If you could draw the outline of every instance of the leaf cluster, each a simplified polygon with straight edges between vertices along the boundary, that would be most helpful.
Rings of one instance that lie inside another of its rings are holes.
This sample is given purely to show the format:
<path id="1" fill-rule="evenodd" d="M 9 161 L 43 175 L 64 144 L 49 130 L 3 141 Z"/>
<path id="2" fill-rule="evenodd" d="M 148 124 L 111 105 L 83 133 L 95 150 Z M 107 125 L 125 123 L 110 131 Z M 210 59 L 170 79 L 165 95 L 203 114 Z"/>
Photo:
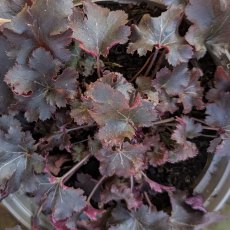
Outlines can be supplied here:
<path id="1" fill-rule="evenodd" d="M 135 229 L 201 229 L 211 223 L 223 219 L 217 214 L 205 210 L 201 196 L 188 194 L 179 190 L 172 184 L 165 184 L 149 176 L 150 168 L 189 160 L 201 154 L 195 140 L 203 135 L 210 144 L 208 151 L 229 158 L 230 136 L 230 72 L 221 66 L 217 66 L 213 78 L 208 79 L 208 86 L 204 82 L 207 77 L 199 62 L 211 48 L 218 57 L 225 55 L 229 56 L 229 15 L 230 7 L 228 1 L 214 0 L 160 0 L 156 1 L 166 6 L 159 16 L 144 14 L 135 21 L 123 10 L 114 11 L 87 0 L 82 0 L 82 6 L 74 6 L 72 0 L 2 0 L 0 6 L 0 107 L 0 200 L 19 190 L 32 197 L 39 207 L 34 219 L 33 227 L 40 229 L 39 216 L 41 212 L 49 215 L 55 229 L 108 229 L 112 230 Z M 120 46 L 124 48 L 123 56 L 130 59 L 137 57 L 145 62 L 142 68 L 136 67 L 136 63 L 132 64 L 137 73 L 131 78 L 127 76 L 127 71 L 119 71 L 119 66 L 126 63 L 110 63 L 110 51 Z M 170 199 L 171 214 L 165 210 L 158 211 L 154 199 L 157 193 L 167 193 Z M 188 27 L 187 32 L 180 32 L 184 24 Z"/>

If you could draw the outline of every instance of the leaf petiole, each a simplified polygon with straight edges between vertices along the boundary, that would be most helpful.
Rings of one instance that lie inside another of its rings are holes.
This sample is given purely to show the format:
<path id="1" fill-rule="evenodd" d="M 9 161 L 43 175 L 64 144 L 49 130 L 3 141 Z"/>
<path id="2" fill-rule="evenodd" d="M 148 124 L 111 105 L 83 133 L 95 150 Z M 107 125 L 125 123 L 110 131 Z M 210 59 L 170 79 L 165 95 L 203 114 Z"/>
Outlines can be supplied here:
<path id="1" fill-rule="evenodd" d="M 154 63 L 155 63 L 157 56 L 158 56 L 159 48 L 155 48 L 155 51 L 150 63 L 144 75 L 144 76 L 148 76 L 150 71 L 151 71 L 152 68 Z"/>
<path id="2" fill-rule="evenodd" d="M 89 154 L 87 155 L 72 168 L 60 178 L 60 183 L 63 183 L 69 179 L 74 173 L 75 172 L 84 164 L 85 164 L 87 160 L 91 157 L 91 154 Z"/>
<path id="3" fill-rule="evenodd" d="M 89 204 L 92 197 L 98 188 L 106 178 L 105 174 L 102 178 L 101 176 L 101 178 L 97 183 L 91 192 L 87 199 L 87 201 Z"/>

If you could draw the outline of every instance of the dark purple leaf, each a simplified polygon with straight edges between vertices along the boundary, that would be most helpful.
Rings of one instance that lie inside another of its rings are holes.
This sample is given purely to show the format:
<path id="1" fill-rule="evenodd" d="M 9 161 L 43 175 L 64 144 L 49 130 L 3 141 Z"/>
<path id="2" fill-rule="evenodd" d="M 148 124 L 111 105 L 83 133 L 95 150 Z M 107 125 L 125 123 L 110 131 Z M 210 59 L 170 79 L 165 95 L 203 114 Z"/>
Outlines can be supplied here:
<path id="1" fill-rule="evenodd" d="M 193 158 L 199 154 L 198 150 L 195 144 L 189 141 L 184 142 L 186 143 L 177 146 L 174 150 L 170 150 L 169 153 L 168 161 L 172 163 L 175 163 L 180 161 L 184 161 L 190 158 Z"/>
<path id="2" fill-rule="evenodd" d="M 71 110 L 70 114 L 71 116 L 78 125 L 91 124 L 95 123 L 94 122 L 94 121 L 90 115 L 89 110 L 92 106 L 91 103 L 92 105 L 91 101 L 85 98 L 83 96 L 81 101 L 75 100 L 71 105 Z"/>
<path id="3" fill-rule="evenodd" d="M 168 150 L 164 144 L 164 143 L 160 141 L 160 139 L 159 135 L 155 135 L 151 137 L 146 137 L 143 142 L 143 145 L 147 147 L 148 147 L 149 150 L 146 153 L 146 154 L 148 161 L 149 164 L 155 167 L 162 165 L 168 161 Z"/>
<path id="4" fill-rule="evenodd" d="M 96 185 L 98 181 L 97 180 L 92 178 L 93 177 L 88 174 L 78 173 L 77 176 L 77 182 L 76 180 L 75 185 L 76 187 L 81 189 L 84 190 L 84 194 L 87 196 L 89 196 L 91 192 Z M 100 198 L 101 185 L 99 187 L 95 193 L 94 194 L 92 198 L 93 201 L 98 202 L 99 202 Z"/>
<path id="5" fill-rule="evenodd" d="M 127 42 L 130 31 L 129 27 L 124 25 L 128 22 L 127 18 L 127 14 L 123 11 L 111 11 L 96 4 L 88 0 L 83 0 L 83 10 L 77 9 L 74 15 L 74 20 L 72 25 L 73 33 L 73 38 L 80 42 L 80 47 L 88 53 L 98 58 L 101 55 L 105 57 L 108 55 L 110 48 L 117 44 L 123 44 Z"/>
<path id="6" fill-rule="evenodd" d="M 206 96 L 206 97 L 210 102 L 214 102 L 217 100 L 221 99 L 222 95 L 230 91 L 230 76 L 229 72 L 225 71 L 223 67 L 222 66 L 218 66 L 215 73 L 215 77 L 214 88 L 211 88 L 208 92 Z"/>
<path id="7" fill-rule="evenodd" d="M 111 176 L 116 173 L 119 176 L 128 177 L 137 173 L 142 169 L 145 167 L 143 162 L 144 154 L 146 151 L 146 147 L 141 144 L 132 145 L 127 142 L 124 142 L 122 147 L 112 148 L 109 147 L 103 148 L 95 154 L 95 156 L 100 162 L 100 171 L 102 175 Z"/>
<path id="8" fill-rule="evenodd" d="M 189 230 L 193 229 L 196 230 L 201 230 L 208 226 L 209 224 L 220 221 L 224 219 L 219 213 L 215 212 L 209 212 L 205 213 L 201 211 L 196 211 L 192 209 L 192 208 L 185 204 L 186 196 L 185 192 L 181 192 L 177 192 L 172 194 L 170 194 L 170 198 L 172 206 L 172 213 L 170 219 L 170 224 L 172 229 L 179 230 Z"/>
<path id="9" fill-rule="evenodd" d="M 142 204 L 142 202 L 141 198 L 136 192 L 131 190 L 126 183 L 119 182 L 121 181 L 117 179 L 113 179 L 110 184 L 106 186 L 106 187 L 102 192 L 100 198 L 100 206 L 104 205 L 109 202 L 112 201 L 119 201 L 124 200 L 126 203 L 129 210 L 135 209 L 139 208 Z"/>
<path id="10" fill-rule="evenodd" d="M 178 33 L 178 28 L 180 23 L 183 16 L 183 7 L 179 6 L 172 5 L 167 11 L 162 13 L 160 17 L 152 17 L 148 14 L 144 15 L 141 20 L 138 26 L 134 25 L 133 24 L 132 29 L 131 42 L 129 43 L 128 52 L 133 54 L 136 50 L 140 56 L 145 55 L 148 51 L 152 51 L 154 46 L 158 48 L 166 48 L 168 52 L 166 56 L 169 63 L 175 66 L 182 62 L 187 62 L 192 55 L 192 47 L 187 44 L 184 39 Z"/>
<path id="11" fill-rule="evenodd" d="M 78 76 L 76 72 L 72 69 L 68 68 L 63 71 L 61 75 L 57 75 L 59 68 L 58 62 L 52 58 L 51 54 L 44 49 L 40 48 L 33 52 L 32 56 L 29 61 L 30 68 L 26 66 L 22 65 L 17 65 L 9 71 L 6 75 L 5 80 L 7 83 L 16 94 L 19 95 L 18 99 L 25 107 L 26 112 L 25 116 L 29 121 L 33 121 L 39 119 L 44 120 L 50 118 L 51 114 L 56 111 L 56 107 L 65 107 L 68 101 L 74 99 L 76 94 L 76 80 Z"/>
<path id="12" fill-rule="evenodd" d="M 182 103 L 184 108 L 183 113 L 189 113 L 194 105 L 198 109 L 203 109 L 204 105 L 202 100 L 203 90 L 200 86 L 199 78 L 202 74 L 201 70 L 197 68 L 193 68 L 190 72 L 187 68 L 187 64 L 182 64 L 177 66 L 176 66 L 172 72 L 168 69 L 166 67 L 158 72 L 156 78 L 153 82 L 153 87 L 158 90 L 160 94 L 166 92 L 170 96 L 178 96 L 177 103 Z"/>
<path id="13" fill-rule="evenodd" d="M 113 139 L 113 142 L 117 142 L 122 140 L 126 137 L 131 139 L 135 133 L 135 129 L 138 127 L 147 127 L 151 126 L 153 121 L 157 119 L 157 112 L 153 104 L 147 100 L 143 99 L 138 95 L 135 98 L 134 102 L 131 101 L 132 99 L 130 94 L 129 100 L 127 99 L 128 95 L 122 88 L 117 86 L 114 84 L 115 89 L 108 84 L 102 83 L 100 79 L 96 83 L 92 83 L 89 87 L 87 93 L 87 97 L 91 98 L 92 104 L 92 109 L 89 110 L 90 114 L 93 118 L 101 127 L 98 134 L 99 138 L 104 141 Z"/>
<path id="14" fill-rule="evenodd" d="M 221 58 L 222 55 L 229 51 L 229 42 L 230 32 L 229 28 L 230 20 L 229 13 L 230 15 L 230 6 L 229 1 L 215 0 L 207 0 L 203 1 L 197 0 L 190 0 L 185 10 L 186 16 L 193 24 L 189 29 L 186 35 L 186 39 L 190 44 L 194 46 L 197 52 L 198 58 L 203 57 L 208 49 L 218 57 L 216 58 Z"/>
<path id="15" fill-rule="evenodd" d="M 34 0 L 32 6 L 27 5 L 15 16 L 10 24 L 6 25 L 8 29 L 4 31 L 4 33 L 14 46 L 11 53 L 15 53 L 15 55 L 19 64 L 25 64 L 27 61 L 29 56 L 32 51 L 39 47 L 43 47 L 50 51 L 55 57 L 63 61 L 67 61 L 70 57 L 70 52 L 64 48 L 71 42 L 71 37 L 72 33 L 69 29 L 69 17 L 71 16 L 73 4 L 71 0 L 49 0 L 48 5 L 46 0 Z"/>
<path id="16" fill-rule="evenodd" d="M 182 117 L 177 117 L 178 124 L 177 125 L 175 130 L 173 131 L 172 138 L 174 140 L 179 144 L 185 144 L 187 138 L 192 139 L 198 136 L 199 136 L 202 131 L 202 125 L 198 123 L 194 123 L 194 122 L 191 118 L 184 116 Z"/>
<path id="17" fill-rule="evenodd" d="M 175 187 L 170 186 L 166 186 L 158 183 L 152 180 L 147 177 L 144 178 L 147 183 L 149 184 L 150 188 L 159 193 L 161 193 L 165 191 L 167 192 L 171 192 L 175 191 Z"/>
<path id="18" fill-rule="evenodd" d="M 139 230 L 150 230 L 154 229 L 163 230 L 168 230 L 169 228 L 168 224 L 169 218 L 167 214 L 162 211 L 159 212 L 155 211 L 151 211 L 151 209 L 146 206 L 142 205 L 137 211 L 133 211 L 129 212 L 125 209 L 119 206 L 114 209 L 112 213 L 112 216 L 110 221 L 112 226 L 108 229 L 111 230 L 122 230 L 126 229 Z"/>
<path id="19" fill-rule="evenodd" d="M 4 115 L 0 117 L 0 144 L 1 142 L 0 151 L 0 199 L 4 198 L 11 193 L 17 191 L 19 188 L 21 183 L 25 178 L 25 174 L 33 174 L 33 171 L 41 172 L 43 168 L 43 158 L 35 153 L 34 140 L 29 132 L 23 132 L 19 122 L 11 116 Z"/>
<path id="20" fill-rule="evenodd" d="M 52 217 L 55 222 L 65 220 L 73 215 L 74 212 L 78 213 L 84 209 L 86 205 L 85 197 L 83 195 L 83 190 L 79 189 L 75 189 L 70 187 L 65 186 L 62 181 L 58 178 L 52 177 L 53 176 L 47 177 L 49 176 L 44 174 L 42 178 L 41 175 L 36 176 L 37 186 L 33 192 L 36 200 L 41 206 L 42 211 L 46 213 L 52 213 Z"/>
<path id="21" fill-rule="evenodd" d="M 10 19 L 14 17 L 18 12 L 20 12 L 23 7 L 28 1 L 26 0 L 1 0 L 0 5 L 0 18 Z"/>
<path id="22" fill-rule="evenodd" d="M 199 194 L 189 197 L 186 198 L 185 203 L 191 206 L 194 210 L 198 210 L 204 213 L 207 213 L 207 211 L 204 206 L 203 201 L 203 197 L 200 195 Z"/>
<path id="23" fill-rule="evenodd" d="M 4 76 L 5 74 L 12 66 L 14 62 L 14 60 L 11 60 L 7 57 L 6 52 L 6 51 L 9 47 L 9 42 L 0 34 L 0 113 L 4 113 L 7 112 L 7 109 L 9 106 L 13 101 L 13 97 L 12 93 L 3 80 L 4 80 Z M 0 8 L 1 10 L 1 6 Z"/>

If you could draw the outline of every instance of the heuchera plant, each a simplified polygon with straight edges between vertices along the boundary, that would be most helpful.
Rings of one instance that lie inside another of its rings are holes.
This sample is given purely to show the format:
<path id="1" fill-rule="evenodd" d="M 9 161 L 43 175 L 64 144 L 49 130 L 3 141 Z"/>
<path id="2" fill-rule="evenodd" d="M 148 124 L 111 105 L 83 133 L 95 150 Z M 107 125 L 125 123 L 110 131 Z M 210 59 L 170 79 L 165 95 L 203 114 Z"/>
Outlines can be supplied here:
<path id="1" fill-rule="evenodd" d="M 0 200 L 19 190 L 32 197 L 38 205 L 38 211 L 34 217 L 33 228 L 39 229 L 39 217 L 42 212 L 48 214 L 56 229 L 107 229 L 112 230 L 163 229 L 201 229 L 211 223 L 223 219 L 218 214 L 205 210 L 201 196 L 195 194 L 190 196 L 172 186 L 162 184 L 151 179 L 147 172 L 150 166 L 157 167 L 168 162 L 175 163 L 197 156 L 199 152 L 193 138 L 205 135 L 210 137 L 209 152 L 230 157 L 230 74 L 221 66 L 217 66 L 212 86 L 202 88 L 201 83 L 203 73 L 199 66 L 192 66 L 191 61 L 204 56 L 209 48 L 214 49 L 216 53 L 228 52 L 230 32 L 230 1 L 213 0 L 165 1 L 155 1 L 165 4 L 166 8 L 156 17 L 145 13 L 137 23 L 131 25 L 128 15 L 122 10 L 111 11 L 88 0 L 82 0 L 83 6 L 74 6 L 73 0 L 1 0 L 0 5 L 0 114 Z M 127 47 L 125 55 L 132 60 L 132 55 L 147 57 L 143 68 L 131 78 L 110 69 L 107 60 L 110 50 L 118 44 L 123 44 Z M 171 211 L 157 210 L 148 191 L 168 193 L 171 203 Z M 183 35 L 178 31 L 182 21 L 187 21 L 189 28 Z M 192 117 L 192 111 L 203 111 L 204 119 Z M 168 133 L 168 141 L 162 138 L 162 126 Z"/>

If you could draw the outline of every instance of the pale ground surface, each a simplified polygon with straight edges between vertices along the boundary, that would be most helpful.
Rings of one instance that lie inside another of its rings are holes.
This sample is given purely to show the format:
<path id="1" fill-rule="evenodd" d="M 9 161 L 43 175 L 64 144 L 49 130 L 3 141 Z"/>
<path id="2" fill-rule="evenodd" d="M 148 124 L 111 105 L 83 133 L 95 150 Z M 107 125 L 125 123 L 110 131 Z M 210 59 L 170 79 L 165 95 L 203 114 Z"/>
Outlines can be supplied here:
<path id="1" fill-rule="evenodd" d="M 221 222 L 221 223 L 213 225 L 210 227 L 206 229 L 209 230 L 230 230 L 230 199 L 226 204 L 224 208 L 221 212 L 221 213 L 227 217 L 226 220 Z"/>
<path id="2" fill-rule="evenodd" d="M 18 224 L 17 220 L 14 219 L 8 212 L 5 208 L 0 205 L 0 230 L 5 230 L 5 228 L 13 227 Z M 230 200 L 226 205 L 224 209 L 222 211 L 223 214 L 229 218 L 227 220 L 220 223 L 216 225 L 210 226 L 212 227 L 207 228 L 207 230 L 230 230 Z"/>

